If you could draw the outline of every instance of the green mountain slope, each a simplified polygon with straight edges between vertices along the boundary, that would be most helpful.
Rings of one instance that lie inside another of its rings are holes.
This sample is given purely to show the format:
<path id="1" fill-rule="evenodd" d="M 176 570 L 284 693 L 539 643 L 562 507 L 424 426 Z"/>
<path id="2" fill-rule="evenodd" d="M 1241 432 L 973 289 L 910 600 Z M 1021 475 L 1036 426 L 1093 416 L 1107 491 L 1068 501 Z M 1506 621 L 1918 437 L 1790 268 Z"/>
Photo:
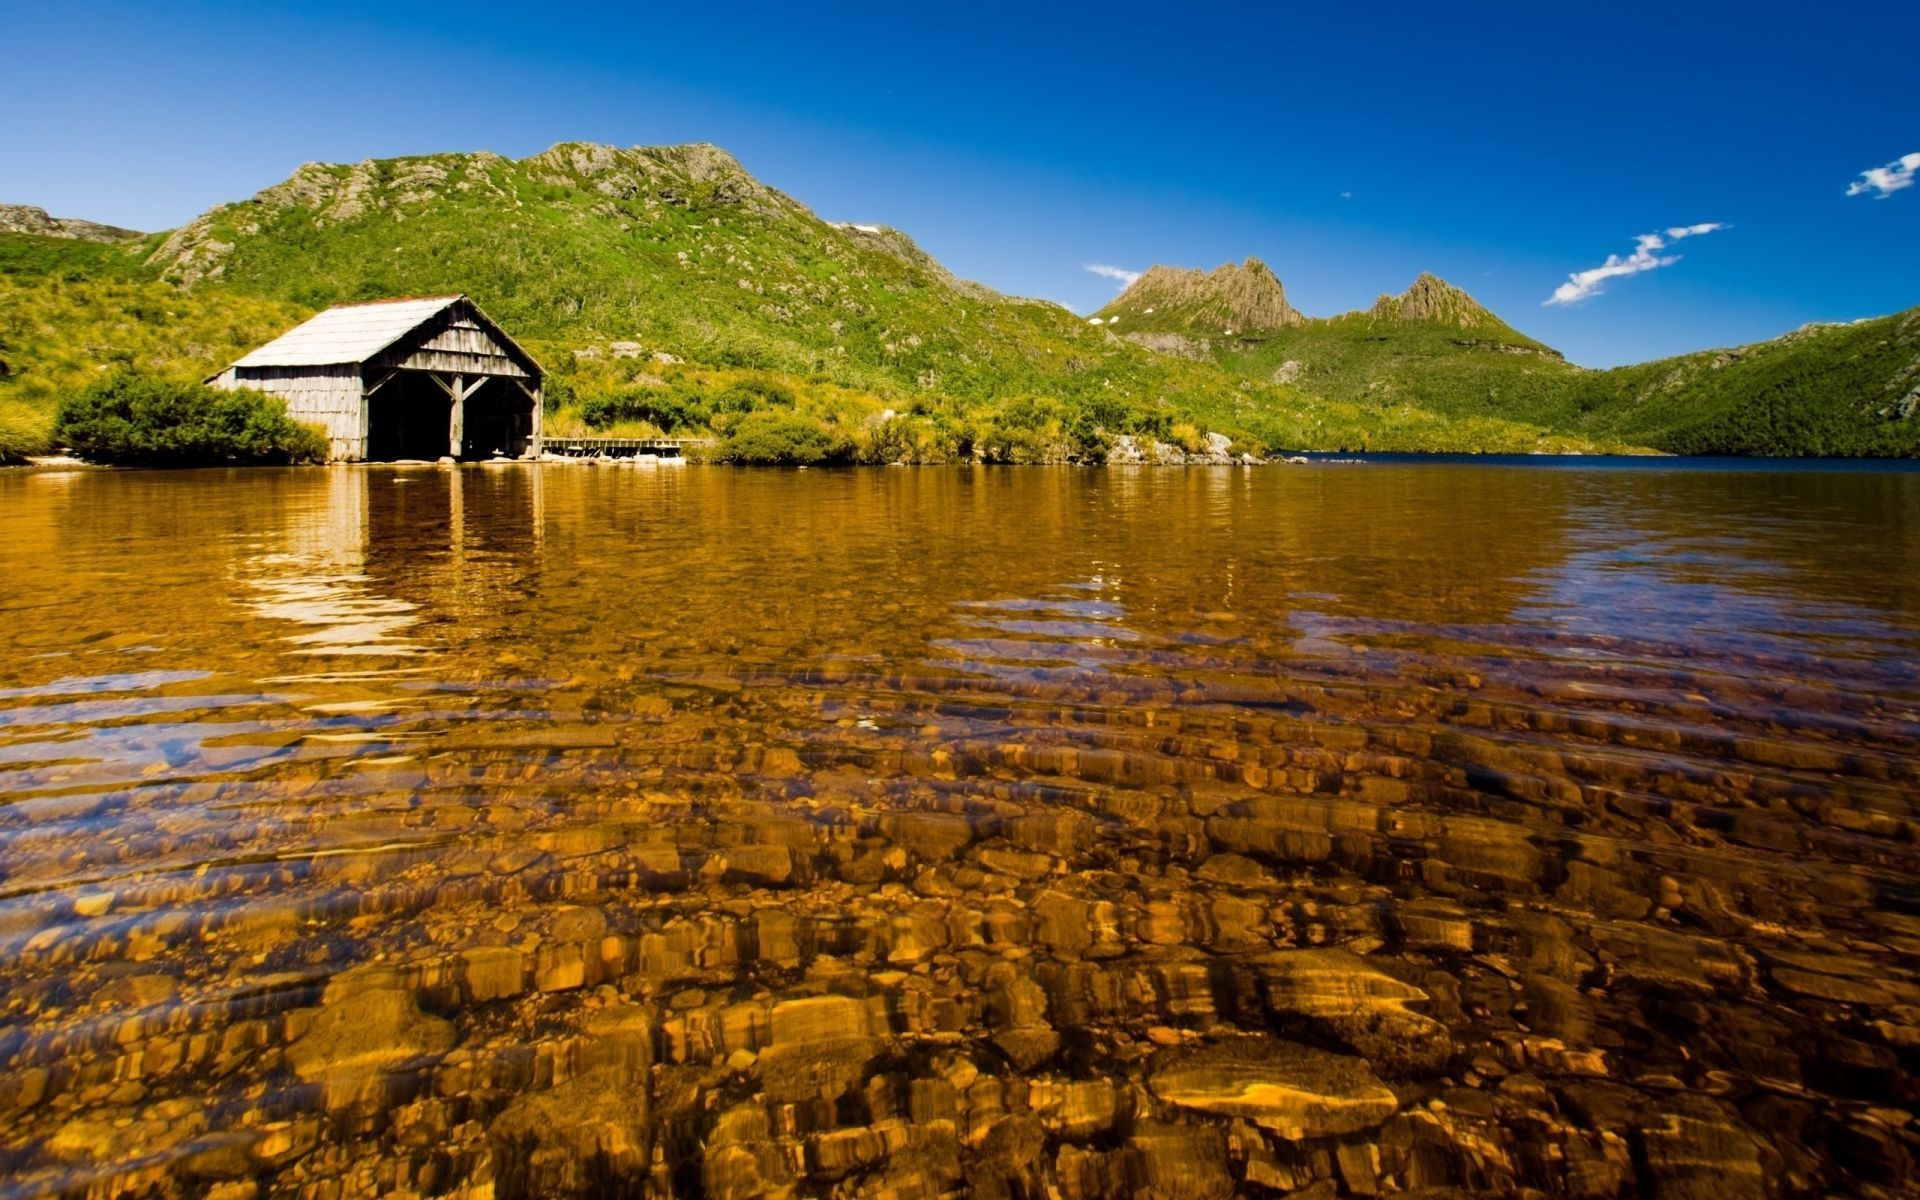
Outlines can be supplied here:
<path id="1" fill-rule="evenodd" d="M 1920 457 L 1920 307 L 1891 316 L 1844 325 L 1814 325 L 1767 342 L 1586 374 L 1575 382 L 1566 414 L 1548 414 L 1557 427 L 1652 445 L 1674 453 Z"/>
<path id="2" fill-rule="evenodd" d="M 735 436 L 753 421 L 813 426 L 842 457 L 1095 459 L 1120 435 L 1198 446 L 1211 430 L 1249 448 L 1571 449 L 1588 443 L 1494 418 L 1470 428 L 1409 403 L 1355 404 L 1144 349 L 1051 303 L 1013 298 L 958 280 L 897 231 L 825 222 L 709 145 L 627 150 L 566 143 L 518 162 L 483 152 L 307 167 L 249 200 L 217 207 L 183 228 L 147 240 L 141 273 L 213 305 L 235 297 L 305 309 L 374 296 L 468 292 L 557 371 L 551 392 L 566 402 L 553 427 L 660 428 Z M 101 260 L 93 280 L 115 276 L 125 262 Z"/>
<path id="3" fill-rule="evenodd" d="M 1462 291 L 1426 274 L 1399 296 L 1382 296 L 1367 311 L 1262 324 L 1247 317 L 1251 308 L 1274 309 L 1284 295 L 1270 271 L 1251 259 L 1244 268 L 1165 274 L 1158 267 L 1097 315 L 1105 327 L 1143 346 L 1364 407 L 1408 404 L 1448 417 L 1511 420 L 1575 435 L 1689 454 L 1914 456 L 1920 448 L 1920 309 L 1851 325 L 1811 327 L 1769 342 L 1603 371 L 1589 371 L 1565 362 L 1556 351 L 1513 329 Z M 1188 289 L 1175 305 L 1165 303 L 1165 289 L 1139 286 L 1155 277 L 1183 279 Z M 1245 299 L 1249 279 L 1273 280 L 1256 305 Z"/>

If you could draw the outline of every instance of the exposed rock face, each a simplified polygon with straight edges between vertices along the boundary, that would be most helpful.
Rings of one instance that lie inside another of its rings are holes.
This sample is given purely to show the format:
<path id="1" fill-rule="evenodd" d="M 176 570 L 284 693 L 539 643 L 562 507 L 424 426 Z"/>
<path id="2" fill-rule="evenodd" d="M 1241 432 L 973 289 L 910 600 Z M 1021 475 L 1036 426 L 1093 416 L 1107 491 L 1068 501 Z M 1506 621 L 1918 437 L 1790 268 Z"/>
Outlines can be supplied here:
<path id="1" fill-rule="evenodd" d="M 1382 1084 L 1364 1059 L 1333 1054 L 1264 1038 L 1215 1044 L 1196 1051 L 1175 1050 L 1156 1062 L 1149 1083 L 1157 1097 L 1180 1107 L 1249 1120 L 1290 1140 L 1347 1135 L 1379 1126 L 1397 1111 L 1398 1102 L 1393 1091 Z"/>
<path id="2" fill-rule="evenodd" d="M 1424 271 L 1400 296 L 1381 295 L 1367 312 L 1369 318 L 1378 322 L 1435 322 L 1465 328 L 1501 324 L 1497 318 L 1467 293 Z"/>
<path id="3" fill-rule="evenodd" d="M 145 236 L 140 232 L 75 218 L 58 218 L 50 216 L 45 209 L 33 206 L 0 204 L 0 233 L 21 233 L 99 242 L 113 242 L 131 240 Z"/>
<path id="4" fill-rule="evenodd" d="M 1262 261 L 1249 257 L 1242 265 L 1224 264 L 1211 271 L 1158 266 L 1149 269 L 1099 315 L 1110 324 L 1119 317 L 1123 332 L 1130 321 L 1149 320 L 1162 329 L 1170 325 L 1225 336 L 1266 332 L 1302 324 L 1306 319 L 1287 300 L 1283 284 Z"/>
<path id="5" fill-rule="evenodd" d="M 1212 355 L 1211 341 L 1203 338 L 1194 338 L 1171 332 L 1132 332 L 1121 335 L 1128 341 L 1157 352 L 1198 361 L 1209 361 Z"/>

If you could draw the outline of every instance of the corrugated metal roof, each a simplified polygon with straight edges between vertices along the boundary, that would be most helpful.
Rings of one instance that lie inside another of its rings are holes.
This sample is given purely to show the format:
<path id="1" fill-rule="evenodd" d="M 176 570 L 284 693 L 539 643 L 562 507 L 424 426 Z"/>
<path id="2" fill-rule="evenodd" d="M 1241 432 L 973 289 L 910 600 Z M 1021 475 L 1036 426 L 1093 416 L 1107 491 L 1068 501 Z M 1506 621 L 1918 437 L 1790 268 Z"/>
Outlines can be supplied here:
<path id="1" fill-rule="evenodd" d="M 239 367 L 277 367 L 364 363 L 460 299 L 460 295 L 375 302 L 334 307 L 320 313 L 280 337 L 253 350 L 232 365 Z"/>

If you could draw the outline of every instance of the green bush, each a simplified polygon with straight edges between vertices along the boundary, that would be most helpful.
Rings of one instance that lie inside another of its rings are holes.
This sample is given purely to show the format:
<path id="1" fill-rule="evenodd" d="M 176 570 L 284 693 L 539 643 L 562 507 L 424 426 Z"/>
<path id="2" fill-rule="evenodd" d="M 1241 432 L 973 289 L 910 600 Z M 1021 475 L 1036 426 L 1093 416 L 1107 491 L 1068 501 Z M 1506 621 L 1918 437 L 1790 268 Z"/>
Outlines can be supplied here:
<path id="1" fill-rule="evenodd" d="M 289 419 L 281 400 L 252 390 L 223 391 L 204 386 L 122 371 L 62 400 L 54 422 L 53 438 L 81 457 L 108 464 L 168 467 L 281 464 L 325 461 L 328 441 L 319 430 Z"/>
<path id="2" fill-rule="evenodd" d="M 712 416 L 705 399 L 697 387 L 647 386 L 626 389 L 612 394 L 591 397 L 581 407 L 581 419 L 592 428 L 603 429 L 622 421 L 635 420 L 649 422 L 664 433 L 704 429 Z"/>
<path id="3" fill-rule="evenodd" d="M 556 413 L 574 402 L 576 397 L 575 389 L 569 377 L 556 373 L 549 373 L 542 379 L 542 403 L 543 411 L 548 414 Z"/>
<path id="4" fill-rule="evenodd" d="M 715 461 L 759 465 L 842 464 L 853 461 L 857 449 L 853 440 L 841 431 L 788 413 L 758 412 L 743 416 L 712 454 Z"/>
<path id="5" fill-rule="evenodd" d="M 790 387 L 768 380 L 749 379 L 732 382 L 722 389 L 712 402 L 712 411 L 724 413 L 746 413 L 772 408 L 793 408 L 796 404 L 796 396 Z"/>

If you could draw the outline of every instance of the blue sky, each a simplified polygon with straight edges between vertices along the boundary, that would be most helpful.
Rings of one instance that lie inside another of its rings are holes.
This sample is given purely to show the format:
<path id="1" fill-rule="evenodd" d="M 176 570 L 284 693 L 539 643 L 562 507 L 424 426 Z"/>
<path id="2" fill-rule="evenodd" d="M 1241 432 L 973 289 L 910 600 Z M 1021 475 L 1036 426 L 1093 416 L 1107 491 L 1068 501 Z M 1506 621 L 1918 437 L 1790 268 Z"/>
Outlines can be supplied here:
<path id="1" fill-rule="evenodd" d="M 1274 267 L 1303 311 L 1322 315 L 1360 306 L 1431 269 L 1580 363 L 1605 365 L 1772 336 L 1810 320 L 1846 320 L 1920 305 L 1920 187 L 1846 195 L 1861 173 L 1920 151 L 1920 102 L 1911 83 L 1920 4 L 1249 4 L 1244 6 L 981 4 L 931 6 L 335 4 L 44 5 L 0 0 L 10 45 L 0 77 L 0 200 L 152 230 L 279 181 L 301 162 L 479 148 L 519 156 L 574 138 L 629 145 L 711 140 L 829 219 L 895 224 L 962 275 L 1090 312 L 1117 288 L 1084 266 L 1210 265 L 1256 255 Z M 1610 254 L 1646 270 L 1615 275 L 1572 304 L 1544 304 L 1573 274 L 1602 266 Z"/>

